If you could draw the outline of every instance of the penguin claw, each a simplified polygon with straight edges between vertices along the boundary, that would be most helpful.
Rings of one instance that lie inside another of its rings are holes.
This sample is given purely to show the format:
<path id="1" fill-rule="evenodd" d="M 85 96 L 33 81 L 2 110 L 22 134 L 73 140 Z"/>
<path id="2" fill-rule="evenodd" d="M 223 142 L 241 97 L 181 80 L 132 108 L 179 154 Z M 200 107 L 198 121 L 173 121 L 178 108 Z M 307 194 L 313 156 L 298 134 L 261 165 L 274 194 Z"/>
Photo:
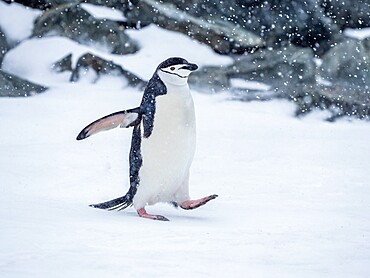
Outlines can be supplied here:
<path id="1" fill-rule="evenodd" d="M 171 221 L 169 219 L 165 217 L 160 215 L 156 215 L 156 217 L 152 219 L 154 220 L 167 221 Z"/>

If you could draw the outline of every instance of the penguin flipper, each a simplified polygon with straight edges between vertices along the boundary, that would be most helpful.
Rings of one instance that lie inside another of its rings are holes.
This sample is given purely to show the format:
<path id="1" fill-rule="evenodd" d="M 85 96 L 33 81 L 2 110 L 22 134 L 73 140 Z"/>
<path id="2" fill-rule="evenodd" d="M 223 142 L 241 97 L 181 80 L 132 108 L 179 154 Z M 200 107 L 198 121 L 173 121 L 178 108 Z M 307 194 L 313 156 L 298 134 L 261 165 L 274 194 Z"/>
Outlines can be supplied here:
<path id="1" fill-rule="evenodd" d="M 78 135 L 76 139 L 81 140 L 85 139 L 88 137 L 101 131 L 109 130 L 115 128 L 119 126 L 122 128 L 133 126 L 138 122 L 137 120 L 139 119 L 141 114 L 139 108 L 133 108 L 135 109 L 126 110 L 113 113 L 103 117 L 91 123 L 82 130 Z"/>
<path id="2" fill-rule="evenodd" d="M 102 209 L 111 210 L 122 210 L 132 205 L 132 201 L 130 201 L 126 194 L 125 196 L 124 196 L 111 200 L 101 203 L 88 205 L 90 206 L 90 207 Z"/>

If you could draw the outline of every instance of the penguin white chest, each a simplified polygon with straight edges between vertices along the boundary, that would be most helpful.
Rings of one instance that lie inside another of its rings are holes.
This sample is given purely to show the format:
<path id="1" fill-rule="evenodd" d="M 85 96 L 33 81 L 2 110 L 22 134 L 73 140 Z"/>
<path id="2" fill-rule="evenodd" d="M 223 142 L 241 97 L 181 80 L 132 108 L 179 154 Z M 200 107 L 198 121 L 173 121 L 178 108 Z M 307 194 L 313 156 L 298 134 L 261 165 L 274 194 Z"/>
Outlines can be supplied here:
<path id="1" fill-rule="evenodd" d="M 193 159 L 195 151 L 196 139 L 196 127 L 194 106 L 188 85 L 183 86 L 167 86 L 167 94 L 165 95 L 156 97 L 156 110 L 154 118 L 154 124 L 152 133 L 149 138 L 143 138 L 142 141 L 141 151 L 143 160 L 139 175 L 140 177 L 140 185 L 134 199 L 134 204 L 139 207 L 148 204 L 153 204 L 159 202 L 167 202 L 176 201 L 175 195 L 181 192 L 186 195 L 185 200 L 188 196 L 188 181 L 189 169 Z"/>

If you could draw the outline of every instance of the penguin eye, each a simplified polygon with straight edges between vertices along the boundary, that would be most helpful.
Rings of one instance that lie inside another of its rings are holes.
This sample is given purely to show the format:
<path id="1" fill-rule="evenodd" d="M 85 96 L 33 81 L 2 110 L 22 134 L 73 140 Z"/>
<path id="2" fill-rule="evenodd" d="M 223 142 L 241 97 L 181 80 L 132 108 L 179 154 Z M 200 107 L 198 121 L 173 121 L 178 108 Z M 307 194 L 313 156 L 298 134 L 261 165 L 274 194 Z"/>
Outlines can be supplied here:
<path id="1" fill-rule="evenodd" d="M 175 67 L 171 67 L 170 70 L 173 71 L 175 70 Z"/>

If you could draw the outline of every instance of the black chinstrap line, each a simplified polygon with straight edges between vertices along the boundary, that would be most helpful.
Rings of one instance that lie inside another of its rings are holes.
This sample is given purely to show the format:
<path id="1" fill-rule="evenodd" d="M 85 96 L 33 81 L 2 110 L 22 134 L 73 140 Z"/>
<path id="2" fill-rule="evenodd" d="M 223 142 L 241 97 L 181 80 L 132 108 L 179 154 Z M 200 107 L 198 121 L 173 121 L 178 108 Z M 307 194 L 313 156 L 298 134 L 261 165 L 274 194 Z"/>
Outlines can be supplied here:
<path id="1" fill-rule="evenodd" d="M 170 74 L 175 75 L 181 78 L 187 78 L 187 76 L 182 76 L 178 74 L 171 72 L 165 71 L 161 69 L 160 69 L 162 72 Z"/>

